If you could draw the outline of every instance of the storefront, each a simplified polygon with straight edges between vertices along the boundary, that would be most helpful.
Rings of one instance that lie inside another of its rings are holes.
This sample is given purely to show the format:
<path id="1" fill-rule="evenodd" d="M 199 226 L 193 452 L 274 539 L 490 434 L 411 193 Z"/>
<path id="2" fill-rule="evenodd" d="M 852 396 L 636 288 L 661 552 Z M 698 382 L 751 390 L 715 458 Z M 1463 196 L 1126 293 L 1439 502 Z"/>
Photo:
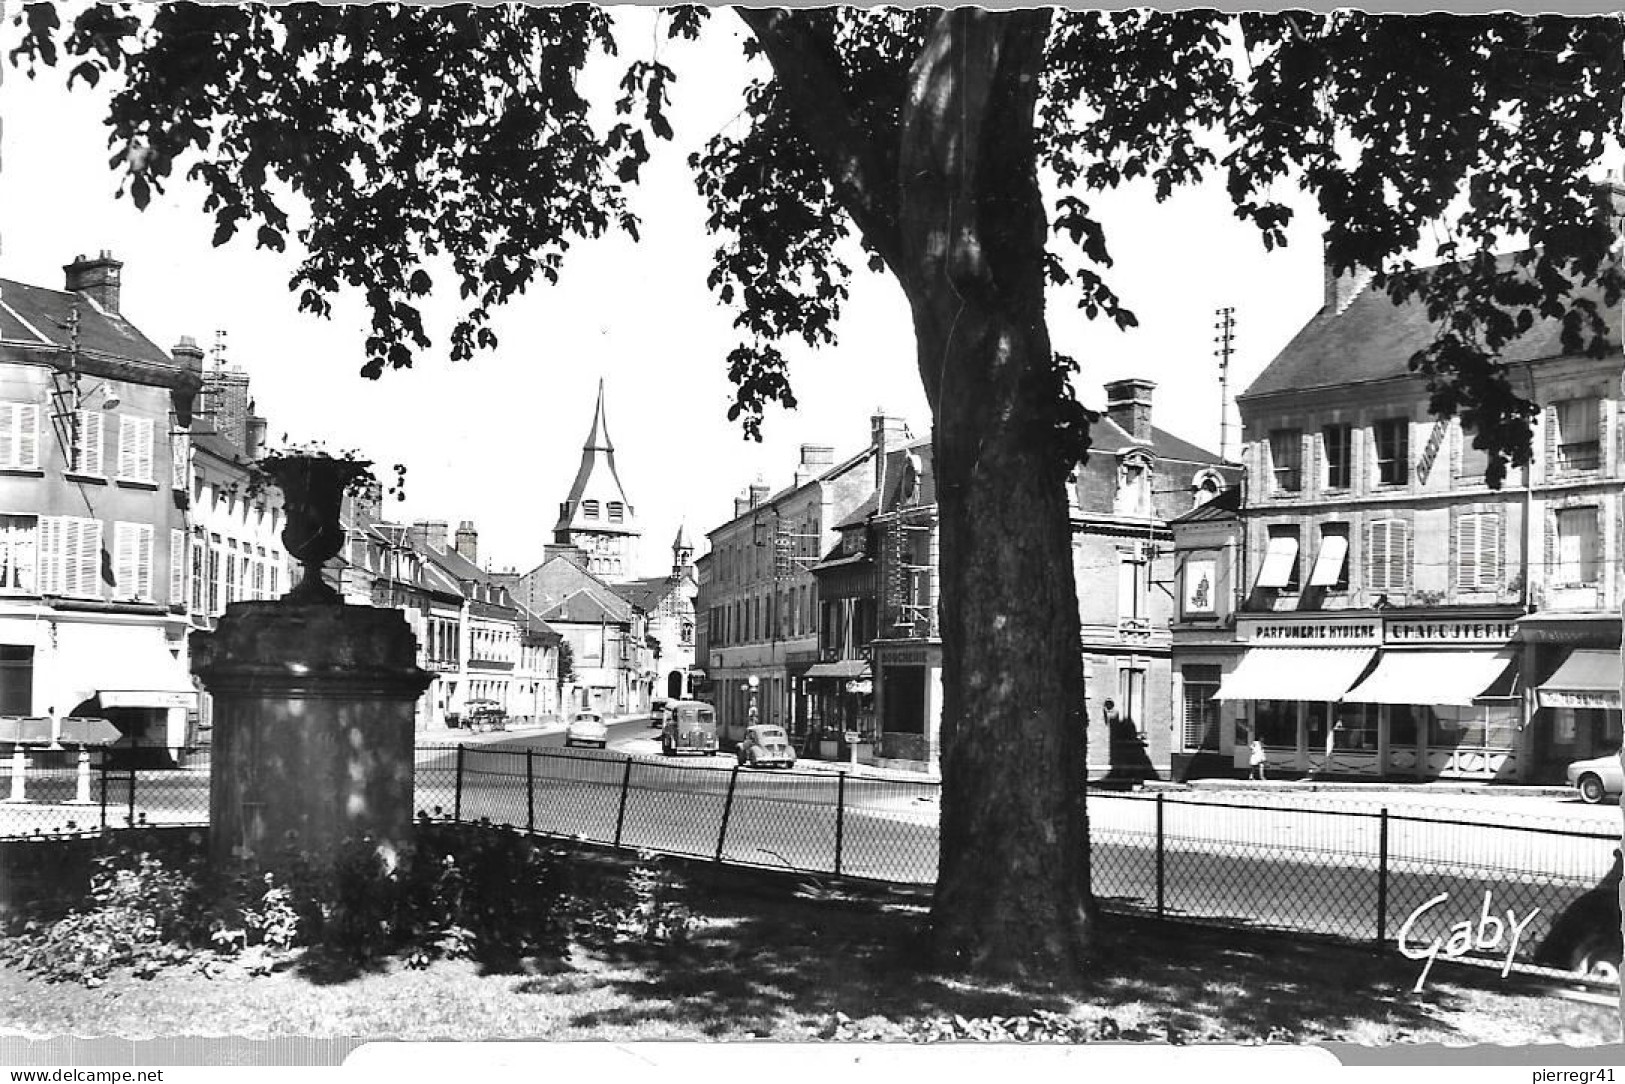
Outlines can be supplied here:
<path id="1" fill-rule="evenodd" d="M 1528 705 L 1529 721 L 1525 731 L 1529 782 L 1563 783 L 1568 762 L 1617 752 L 1621 746 L 1620 653 L 1620 620 L 1615 616 L 1535 613 L 1518 622 L 1525 647 L 1525 672 L 1530 676 Z"/>
<path id="2" fill-rule="evenodd" d="M 1215 698 L 1234 714 L 1233 767 L 1245 771 L 1249 744 L 1255 737 L 1264 747 L 1268 769 L 1292 773 L 1362 777 L 1510 779 L 1517 775 L 1520 726 L 1519 653 L 1512 643 L 1518 627 L 1508 614 L 1391 618 L 1378 615 L 1329 616 L 1311 619 L 1241 618 L 1237 632 L 1246 649 L 1236 667 L 1223 678 Z"/>
<path id="3" fill-rule="evenodd" d="M 848 659 L 814 664 L 805 673 L 805 687 L 811 714 L 807 728 L 813 740 L 838 740 L 835 735 L 856 731 L 864 740 L 873 741 L 876 735 L 874 712 L 873 682 L 869 662 L 862 659 Z"/>
<path id="4" fill-rule="evenodd" d="M 875 640 L 873 644 L 875 680 L 875 712 L 879 727 L 880 758 L 930 766 L 937 762 L 942 693 L 941 672 L 941 644 L 936 642 Z"/>

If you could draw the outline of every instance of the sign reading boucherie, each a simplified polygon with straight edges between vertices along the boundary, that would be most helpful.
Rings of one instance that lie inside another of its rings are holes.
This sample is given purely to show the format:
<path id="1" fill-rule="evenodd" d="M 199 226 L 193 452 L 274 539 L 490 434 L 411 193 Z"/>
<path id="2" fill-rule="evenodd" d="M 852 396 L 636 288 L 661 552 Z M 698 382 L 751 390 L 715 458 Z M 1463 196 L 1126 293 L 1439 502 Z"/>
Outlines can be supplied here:
<path id="1" fill-rule="evenodd" d="M 1516 625 L 1509 621 L 1481 620 L 1391 620 L 1384 624 L 1384 641 L 1390 643 L 1503 643 L 1511 639 L 1517 631 Z"/>

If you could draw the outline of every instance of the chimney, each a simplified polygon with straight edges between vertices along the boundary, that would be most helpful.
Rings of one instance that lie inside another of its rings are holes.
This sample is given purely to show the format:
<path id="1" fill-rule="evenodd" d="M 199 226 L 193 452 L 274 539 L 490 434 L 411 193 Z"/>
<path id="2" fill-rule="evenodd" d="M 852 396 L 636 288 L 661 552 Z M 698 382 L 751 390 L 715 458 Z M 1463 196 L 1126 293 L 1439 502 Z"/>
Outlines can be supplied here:
<path id="1" fill-rule="evenodd" d="M 1335 273 L 1327 244 L 1323 240 L 1323 311 L 1333 315 L 1340 315 L 1367 288 L 1373 276 L 1371 271 L 1362 267 L 1356 267 L 1342 274 Z"/>
<path id="2" fill-rule="evenodd" d="M 478 535 L 472 521 L 465 520 L 461 522 L 455 536 L 455 546 L 456 552 L 469 562 L 477 565 L 478 541 Z"/>
<path id="3" fill-rule="evenodd" d="M 755 508 L 765 503 L 771 491 L 771 487 L 760 479 L 750 485 L 748 491 L 749 508 Z"/>
<path id="4" fill-rule="evenodd" d="M 214 430 L 238 449 L 246 450 L 249 443 L 249 424 L 252 408 L 248 393 L 250 379 L 246 373 L 235 370 L 209 372 L 204 378 L 205 409 L 208 414 Z"/>
<path id="5" fill-rule="evenodd" d="M 734 498 L 734 514 L 735 518 L 744 515 L 751 507 L 751 502 L 748 496 L 741 495 Z"/>
<path id="6" fill-rule="evenodd" d="M 268 423 L 266 419 L 252 414 L 248 419 L 247 430 L 247 439 L 244 451 L 247 458 L 252 459 L 257 459 L 265 453 L 267 436 Z"/>
<path id="7" fill-rule="evenodd" d="M 78 255 L 73 262 L 64 266 L 66 290 L 88 296 L 105 312 L 112 315 L 118 315 L 120 303 L 120 286 L 122 262 L 113 258 L 108 250 L 102 250 L 98 257 L 91 259 Z"/>
<path id="8" fill-rule="evenodd" d="M 800 449 L 800 458 L 798 467 L 795 473 L 795 484 L 798 488 L 826 471 L 834 464 L 834 450 L 832 446 L 801 444 Z"/>
<path id="9" fill-rule="evenodd" d="M 1152 381 L 1134 378 L 1110 382 L 1105 385 L 1107 396 L 1107 414 L 1111 421 L 1130 434 L 1136 441 L 1147 442 L 1151 440 L 1151 425 L 1152 394 L 1156 385 Z"/>
<path id="10" fill-rule="evenodd" d="M 875 449 L 875 486 L 878 491 L 884 489 L 886 453 L 904 446 L 911 437 L 906 423 L 903 419 L 886 415 L 881 407 L 876 412 L 871 418 L 871 447 Z"/>
<path id="11" fill-rule="evenodd" d="M 179 426 L 183 429 L 190 429 L 198 391 L 202 389 L 202 376 L 203 352 L 192 336 L 182 336 L 169 352 L 182 371 L 180 379 L 170 394 Z"/>
<path id="12" fill-rule="evenodd" d="M 445 521 L 425 521 L 415 521 L 411 526 L 408 536 L 414 546 L 438 552 L 444 552 L 447 548 L 447 532 L 448 526 Z"/>

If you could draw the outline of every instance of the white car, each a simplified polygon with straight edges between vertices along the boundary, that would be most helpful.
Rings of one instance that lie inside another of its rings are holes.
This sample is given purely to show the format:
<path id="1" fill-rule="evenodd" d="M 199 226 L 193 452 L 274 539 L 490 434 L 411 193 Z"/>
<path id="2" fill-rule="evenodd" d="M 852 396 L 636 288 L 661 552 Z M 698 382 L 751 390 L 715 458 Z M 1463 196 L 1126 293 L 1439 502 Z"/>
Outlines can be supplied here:
<path id="1" fill-rule="evenodd" d="M 596 746 L 601 749 L 607 746 L 607 727 L 599 713 L 582 710 L 573 716 L 566 730 L 565 745 L 569 747 L 580 745 Z"/>
<path id="2" fill-rule="evenodd" d="M 1591 804 L 1596 804 L 1611 796 L 1619 796 L 1625 788 L 1625 774 L 1622 769 L 1618 752 L 1606 756 L 1573 762 L 1568 766 L 1566 774 L 1569 785 L 1575 787 L 1584 801 Z"/>

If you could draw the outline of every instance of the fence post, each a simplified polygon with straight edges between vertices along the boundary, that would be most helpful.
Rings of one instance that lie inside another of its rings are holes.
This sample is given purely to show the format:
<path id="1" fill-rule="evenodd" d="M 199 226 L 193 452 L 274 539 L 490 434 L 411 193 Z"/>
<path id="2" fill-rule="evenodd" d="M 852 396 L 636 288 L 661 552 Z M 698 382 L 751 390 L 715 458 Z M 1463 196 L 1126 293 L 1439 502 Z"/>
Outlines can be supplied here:
<path id="1" fill-rule="evenodd" d="M 99 763 L 100 781 L 100 827 L 104 832 L 107 827 L 108 787 L 108 768 L 107 757 L 108 747 L 104 745 L 100 751 Z"/>
<path id="2" fill-rule="evenodd" d="M 460 743 L 457 748 L 455 763 L 454 798 L 453 821 L 460 822 L 463 790 L 463 779 L 465 747 Z"/>
<path id="3" fill-rule="evenodd" d="M 533 770 L 534 748 L 527 747 L 526 751 L 527 831 L 534 834 L 535 830 L 534 789 L 534 774 Z"/>
<path id="4" fill-rule="evenodd" d="M 133 737 L 132 740 L 129 773 L 127 825 L 133 828 L 135 824 L 136 806 L 137 767 L 139 743 L 139 737 Z"/>
<path id="5" fill-rule="evenodd" d="M 837 776 L 838 783 L 837 790 L 837 810 L 835 844 L 834 874 L 839 877 L 842 873 L 843 845 L 844 841 L 844 798 L 846 786 L 846 772 L 840 772 Z"/>
<path id="6" fill-rule="evenodd" d="M 1376 944 L 1379 951 L 1384 947 L 1386 940 L 1388 893 L 1388 845 L 1389 823 L 1387 806 L 1380 809 L 1379 822 L 1377 902 L 1377 929 Z"/>
<path id="7" fill-rule="evenodd" d="M 618 813 L 613 845 L 618 848 L 621 846 L 628 795 L 630 777 L 633 765 L 633 760 L 632 756 L 627 756 L 624 769 L 620 795 Z"/>
<path id="8" fill-rule="evenodd" d="M 1156 842 L 1155 846 L 1156 864 L 1156 906 L 1158 917 L 1165 916 L 1165 852 L 1164 829 L 1164 795 L 1159 792 L 1156 797 Z"/>
<path id="9" fill-rule="evenodd" d="M 731 769 L 729 783 L 720 825 L 715 860 L 720 863 L 723 857 L 725 837 L 740 768 L 736 765 Z"/>

